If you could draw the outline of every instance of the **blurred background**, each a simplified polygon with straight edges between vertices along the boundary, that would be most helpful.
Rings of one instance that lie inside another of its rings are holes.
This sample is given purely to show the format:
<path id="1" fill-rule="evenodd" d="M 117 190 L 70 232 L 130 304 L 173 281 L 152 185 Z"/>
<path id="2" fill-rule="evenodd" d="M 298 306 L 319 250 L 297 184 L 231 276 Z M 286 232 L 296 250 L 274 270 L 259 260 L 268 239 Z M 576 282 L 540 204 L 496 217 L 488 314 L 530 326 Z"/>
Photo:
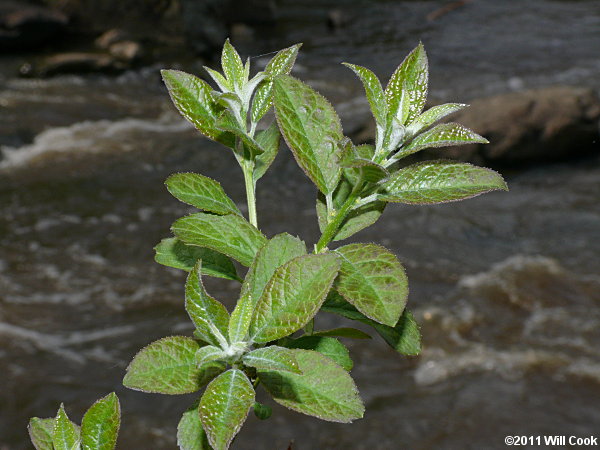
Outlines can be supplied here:
<path id="1" fill-rule="evenodd" d="M 360 83 L 340 62 L 345 61 L 369 67 L 385 80 L 419 40 L 425 44 L 430 60 L 430 105 L 448 101 L 470 103 L 472 107 L 452 117 L 489 138 L 491 145 L 436 150 L 424 156 L 463 159 L 500 170 L 512 189 L 453 204 L 425 207 L 391 205 L 377 224 L 355 236 L 356 240 L 381 243 L 395 252 L 407 269 L 411 289 L 409 304 L 422 328 L 424 347 L 421 357 L 399 357 L 380 340 L 347 342 L 355 362 L 353 373 L 367 408 L 365 418 L 350 426 L 323 422 L 274 406 L 274 417 L 262 424 L 251 414 L 236 443 L 237 448 L 293 449 L 502 449 L 505 435 L 597 435 L 600 422 L 600 99 L 600 2 L 596 0 L 462 0 L 308 0 L 203 0 L 24 0 L 0 2 L 0 380 L 0 450 L 30 448 L 26 427 L 29 416 L 53 417 L 61 401 L 76 422 L 91 402 L 113 390 L 120 396 L 123 412 L 119 449 L 174 449 L 178 417 L 195 399 L 145 394 L 126 390 L 120 385 L 126 366 L 138 349 L 161 336 L 191 333 L 191 324 L 183 310 L 183 273 L 154 263 L 152 247 L 168 234 L 171 222 L 192 210 L 169 196 L 162 181 L 174 171 L 195 171 L 219 180 L 242 209 L 245 205 L 242 176 L 229 151 L 205 139 L 176 113 L 160 80 L 159 68 L 177 68 L 203 75 L 202 65 L 215 65 L 223 42 L 228 35 L 244 58 L 250 56 L 254 71 L 262 69 L 274 51 L 298 42 L 304 43 L 293 73 L 326 95 L 340 112 L 346 134 L 363 143 L 373 139 L 373 125 Z M 313 188 L 283 146 L 273 167 L 258 187 L 259 224 L 268 237 L 287 230 L 312 244 L 318 237 Z M 239 288 L 234 282 L 206 279 L 210 293 L 232 307 Z M 316 322 L 318 328 L 349 323 L 322 312 Z"/>

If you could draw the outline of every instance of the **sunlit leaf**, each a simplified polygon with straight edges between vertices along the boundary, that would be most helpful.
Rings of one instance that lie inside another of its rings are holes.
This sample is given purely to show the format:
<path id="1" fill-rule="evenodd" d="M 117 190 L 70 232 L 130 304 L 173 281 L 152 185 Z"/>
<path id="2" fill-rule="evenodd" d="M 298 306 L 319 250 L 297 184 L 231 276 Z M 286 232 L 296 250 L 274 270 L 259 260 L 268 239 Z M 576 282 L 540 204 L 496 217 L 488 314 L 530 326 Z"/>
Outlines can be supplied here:
<path id="1" fill-rule="evenodd" d="M 207 387 L 201 399 L 199 409 L 199 416 L 210 443 L 216 450 L 223 450 L 228 448 L 235 435 L 239 432 L 255 399 L 255 393 L 251 382 L 243 372 L 237 369 L 230 369 L 213 380 Z"/>
<path id="2" fill-rule="evenodd" d="M 283 75 L 276 78 L 274 84 L 274 101 L 277 121 L 288 146 L 292 151 L 297 162 L 307 175 L 317 186 L 322 193 L 327 194 L 334 190 L 341 175 L 339 160 L 341 156 L 340 142 L 343 136 L 340 120 L 330 103 L 322 96 L 306 84 L 290 76 Z"/>
<path id="3" fill-rule="evenodd" d="M 378 244 L 349 244 L 335 250 L 341 257 L 341 265 L 338 279 L 336 281 L 335 289 L 349 302 L 368 317 L 380 323 L 391 326 L 396 324 L 406 304 L 408 293 L 408 282 L 404 269 L 394 254 Z"/>
<path id="4" fill-rule="evenodd" d="M 303 327 L 316 314 L 330 289 L 340 266 L 337 256 L 331 253 L 301 256 L 289 261 L 277 269 L 265 288 L 256 305 L 255 311 L 250 328 L 250 336 L 254 342 L 263 343 L 284 337 Z"/>
<path id="5" fill-rule="evenodd" d="M 289 74 L 295 62 L 299 49 L 302 44 L 297 44 L 278 52 L 267 65 L 265 69 L 266 77 L 256 90 L 253 101 L 251 111 L 251 120 L 256 123 L 268 112 L 273 103 L 273 78 L 278 75 Z"/>
<path id="6" fill-rule="evenodd" d="M 378 196 L 382 200 L 393 202 L 412 204 L 433 204 L 460 200 L 473 197 L 494 190 L 508 190 L 507 186 L 502 177 L 496 172 L 486 168 L 477 167 L 470 164 L 447 161 L 432 161 L 412 165 L 398 171 L 391 176 L 382 186 L 385 192 Z"/>
<path id="7" fill-rule="evenodd" d="M 185 289 L 185 307 L 190 317 L 203 341 L 219 346 L 226 342 L 226 337 L 228 333 L 229 315 L 227 309 L 223 305 L 208 294 L 203 285 L 200 274 L 201 272 L 201 259 L 190 273 L 187 279 Z"/>
<path id="8" fill-rule="evenodd" d="M 165 183 L 170 193 L 179 200 L 200 209 L 221 215 L 228 214 L 241 214 L 235 203 L 227 196 L 222 187 L 217 181 L 199 174 L 193 173 L 177 173 L 168 177 Z"/>
<path id="9" fill-rule="evenodd" d="M 173 233 L 186 244 L 207 247 L 231 257 L 246 266 L 250 266 L 257 252 L 266 242 L 265 236 L 255 227 L 241 217 L 233 214 L 222 216 L 203 213 L 196 213 L 184 217 L 176 221 L 172 226 Z"/>
<path id="10" fill-rule="evenodd" d="M 202 260 L 202 274 L 210 276 L 234 280 L 241 281 L 231 260 L 226 256 L 211 249 L 196 246 L 188 245 L 176 238 L 165 238 L 154 249 L 156 262 L 171 267 L 191 271 L 196 264 L 198 260 Z"/>
<path id="11" fill-rule="evenodd" d="M 287 348 L 276 346 L 274 345 L 254 350 L 244 355 L 242 362 L 246 365 L 261 370 L 270 370 L 287 371 L 297 373 L 301 373 L 294 353 Z"/>
<path id="12" fill-rule="evenodd" d="M 113 450 L 116 445 L 121 419 L 121 412 L 118 398 L 114 392 L 93 403 L 93 404 L 87 411 L 82 419 L 81 432 L 81 445 L 83 450 Z"/>
<path id="13" fill-rule="evenodd" d="M 45 419 L 34 417 L 30 419 L 28 426 L 28 432 L 31 440 L 36 450 L 53 450 L 52 438 L 55 420 L 55 418 L 45 418 Z"/>
<path id="14" fill-rule="evenodd" d="M 280 371 L 259 371 L 258 375 L 261 382 L 276 402 L 295 411 L 329 421 L 348 423 L 363 416 L 364 408 L 356 387 L 348 372 L 327 357 L 315 351 L 296 349 L 295 354 L 302 374 Z"/>
<path id="15" fill-rule="evenodd" d="M 353 363 L 350 357 L 348 349 L 339 341 L 333 337 L 312 335 L 310 336 L 303 336 L 290 342 L 286 344 L 287 347 L 293 349 L 303 349 L 316 351 L 328 357 L 341 367 L 348 371 L 352 370 Z"/>
<path id="16" fill-rule="evenodd" d="M 277 154 L 280 143 L 280 134 L 276 122 L 273 122 L 267 129 L 259 131 L 256 135 L 256 142 L 264 152 L 255 157 L 255 167 L 253 177 L 254 182 L 261 178 L 272 164 Z"/>
<path id="17" fill-rule="evenodd" d="M 187 410 L 183 414 L 179 422 L 177 429 L 177 444 L 181 450 L 212 450 L 208 441 L 208 439 L 201 423 L 199 413 L 199 401 L 197 401 Z"/>
<path id="18" fill-rule="evenodd" d="M 452 146 L 479 143 L 488 143 L 488 140 L 469 129 L 457 123 L 447 123 L 438 125 L 428 130 L 417 136 L 407 145 L 401 148 L 395 156 L 396 160 L 426 148 L 432 148 Z"/>
<path id="19" fill-rule="evenodd" d="M 468 106 L 467 104 L 450 103 L 438 105 L 431 108 L 416 117 L 412 123 L 407 128 L 407 133 L 412 136 L 416 135 L 430 126 L 447 116 Z"/>
<path id="20" fill-rule="evenodd" d="M 55 450 L 75 450 L 79 448 L 80 442 L 80 427 L 69 420 L 69 419 L 64 409 L 64 405 L 61 404 L 60 408 L 55 419 L 52 434 L 52 443 Z"/>
<path id="21" fill-rule="evenodd" d="M 200 347 L 198 342 L 191 338 L 180 336 L 172 336 L 161 339 L 150 344 L 138 352 L 127 368 L 127 372 L 123 381 L 123 385 L 131 389 L 149 392 L 167 394 L 181 394 L 195 392 L 201 388 L 219 373 L 226 368 L 221 362 L 206 366 L 202 370 L 198 368 L 195 359 L 196 352 Z"/>
<path id="22" fill-rule="evenodd" d="M 387 111 L 387 104 L 383 89 L 379 80 L 375 74 L 370 70 L 360 66 L 347 63 L 341 63 L 353 70 L 360 79 L 363 84 L 372 113 L 378 126 L 382 127 L 382 128 L 386 126 Z"/>
<path id="23" fill-rule="evenodd" d="M 245 72 L 243 63 L 239 55 L 228 39 L 227 39 L 223 47 L 221 61 L 223 72 L 226 78 L 231 85 L 240 89 L 248 81 L 245 77 Z"/>
<path id="24" fill-rule="evenodd" d="M 409 123 L 422 111 L 426 101 L 428 85 L 428 65 L 427 56 L 421 42 L 404 60 L 392 75 L 385 90 L 385 94 L 388 107 L 388 117 L 397 117 L 402 125 Z M 402 113 L 402 98 L 403 92 L 408 98 L 408 108 Z M 397 113 L 401 110 L 401 114 Z"/>

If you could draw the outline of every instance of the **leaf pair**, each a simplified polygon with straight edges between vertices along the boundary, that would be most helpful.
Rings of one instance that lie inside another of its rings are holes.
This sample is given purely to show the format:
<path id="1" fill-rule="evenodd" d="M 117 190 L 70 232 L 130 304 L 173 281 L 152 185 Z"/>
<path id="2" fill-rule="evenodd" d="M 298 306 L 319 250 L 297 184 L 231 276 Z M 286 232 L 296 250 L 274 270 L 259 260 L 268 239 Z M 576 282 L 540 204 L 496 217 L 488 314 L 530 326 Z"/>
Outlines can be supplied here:
<path id="1" fill-rule="evenodd" d="M 97 401 L 88 409 L 83 418 L 81 427 L 70 421 L 62 404 L 55 418 L 42 419 L 35 417 L 31 419 L 28 426 L 29 435 L 36 450 L 111 450 L 115 448 L 120 424 L 120 406 L 116 393 L 112 393 Z"/>

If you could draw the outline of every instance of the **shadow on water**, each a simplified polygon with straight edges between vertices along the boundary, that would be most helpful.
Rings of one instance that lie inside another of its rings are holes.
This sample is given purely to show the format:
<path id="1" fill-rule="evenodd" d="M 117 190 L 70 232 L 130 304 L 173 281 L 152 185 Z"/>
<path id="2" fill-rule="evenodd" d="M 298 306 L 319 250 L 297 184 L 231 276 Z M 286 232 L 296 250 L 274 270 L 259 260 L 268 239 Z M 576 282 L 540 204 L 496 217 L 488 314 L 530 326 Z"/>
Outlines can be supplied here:
<path id="1" fill-rule="evenodd" d="M 50 80 L 6 80 L 0 95 L 2 158 L 0 162 L 0 363 L 4 385 L 0 397 L 0 448 L 28 448 L 25 426 L 29 416 L 52 416 L 61 401 L 76 419 L 92 401 L 114 389 L 122 399 L 124 418 L 119 448 L 175 448 L 173 433 L 180 415 L 194 400 L 125 391 L 120 384 L 127 363 L 139 348 L 162 336 L 192 332 L 182 306 L 184 274 L 154 264 L 152 246 L 169 234 L 170 222 L 192 210 L 169 196 L 162 184 L 168 173 L 195 170 L 218 180 L 243 209 L 242 177 L 227 151 L 203 139 L 174 113 L 154 68 L 116 77 L 61 77 Z M 504 448 L 504 435 L 591 435 L 600 421 L 600 278 L 598 273 L 600 248 L 600 159 L 593 157 L 580 161 L 515 171 L 508 176 L 510 193 L 495 193 L 461 203 L 429 207 L 391 206 L 379 223 L 356 236 L 359 241 L 382 243 L 400 256 L 411 281 L 410 301 L 426 342 L 419 358 L 399 358 L 381 342 L 348 342 L 355 362 L 354 375 L 367 407 L 366 417 L 351 426 L 319 422 L 276 406 L 268 427 L 251 415 L 237 442 L 252 442 L 252 448 L 286 448 L 293 437 L 296 449 Z M 274 48 L 299 40 L 306 43 L 296 75 L 309 80 L 326 77 L 320 88 L 336 101 L 359 95 L 357 82 L 332 63 L 348 59 L 387 75 L 419 38 L 424 40 L 431 56 L 433 97 L 456 100 L 528 86 L 570 81 L 598 88 L 600 67 L 591 52 L 600 38 L 600 12 L 594 2 L 535 1 L 524 3 L 475 1 L 430 23 L 423 18 L 441 2 L 342 2 L 310 2 L 305 6 L 283 0 L 279 33 L 286 36 L 285 44 L 267 40 L 263 45 Z M 258 191 L 260 221 L 267 236 L 288 230 L 312 244 L 318 236 L 314 210 L 315 191 L 283 149 Z M 206 280 L 210 293 L 232 307 L 239 287 L 235 282 Z M 349 24 L 332 33 L 320 18 L 337 4 L 351 17 Z M 342 324 L 341 319 L 322 313 L 316 323 L 322 327 Z M 345 100 L 345 119 L 351 119 L 352 104 L 364 105 Z"/>

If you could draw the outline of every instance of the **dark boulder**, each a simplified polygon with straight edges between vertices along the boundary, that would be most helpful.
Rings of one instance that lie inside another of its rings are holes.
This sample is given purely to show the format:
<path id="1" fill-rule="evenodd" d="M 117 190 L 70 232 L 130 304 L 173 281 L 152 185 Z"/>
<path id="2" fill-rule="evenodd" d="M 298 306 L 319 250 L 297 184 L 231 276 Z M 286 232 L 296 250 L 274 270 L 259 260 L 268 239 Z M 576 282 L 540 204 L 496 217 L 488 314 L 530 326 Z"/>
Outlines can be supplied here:
<path id="1" fill-rule="evenodd" d="M 6 2 L 0 3 L 0 51 L 16 51 L 33 49 L 46 44 L 52 39 L 56 37 L 66 30 L 69 20 L 67 16 L 61 12 L 47 8 L 20 3 Z"/>

